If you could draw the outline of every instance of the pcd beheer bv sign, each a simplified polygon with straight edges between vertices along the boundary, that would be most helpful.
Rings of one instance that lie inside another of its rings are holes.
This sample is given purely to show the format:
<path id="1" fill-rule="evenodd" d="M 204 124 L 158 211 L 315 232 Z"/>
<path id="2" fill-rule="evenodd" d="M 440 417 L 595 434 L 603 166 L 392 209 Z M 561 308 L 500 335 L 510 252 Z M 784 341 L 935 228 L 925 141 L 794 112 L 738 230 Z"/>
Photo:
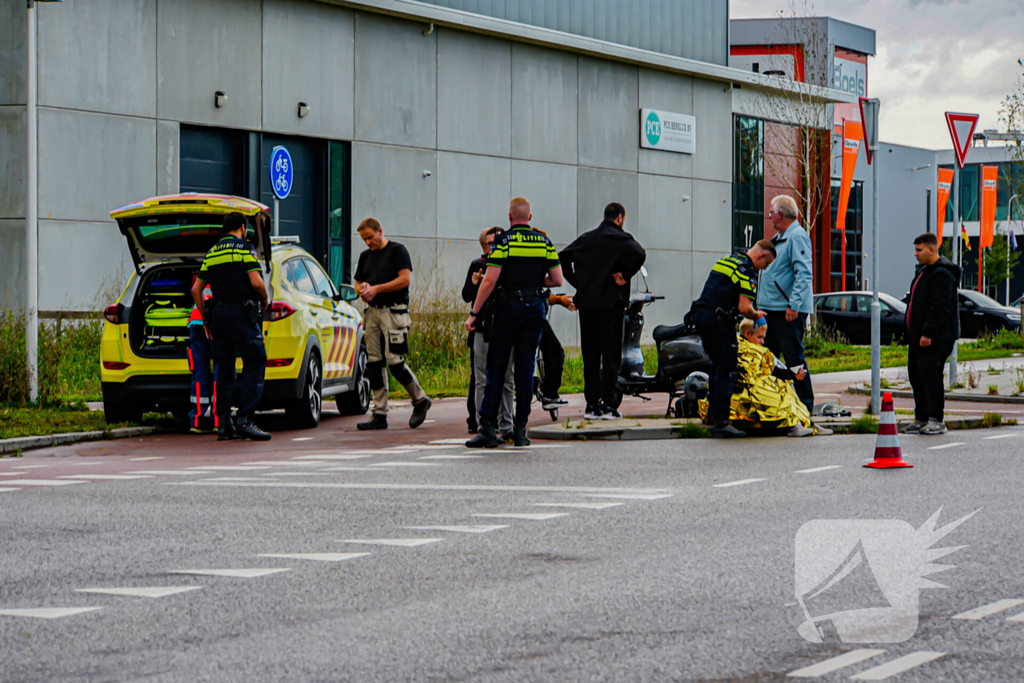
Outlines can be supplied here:
<path id="1" fill-rule="evenodd" d="M 640 147 L 644 148 L 691 154 L 695 154 L 696 140 L 696 120 L 694 116 L 651 109 L 641 109 Z"/>

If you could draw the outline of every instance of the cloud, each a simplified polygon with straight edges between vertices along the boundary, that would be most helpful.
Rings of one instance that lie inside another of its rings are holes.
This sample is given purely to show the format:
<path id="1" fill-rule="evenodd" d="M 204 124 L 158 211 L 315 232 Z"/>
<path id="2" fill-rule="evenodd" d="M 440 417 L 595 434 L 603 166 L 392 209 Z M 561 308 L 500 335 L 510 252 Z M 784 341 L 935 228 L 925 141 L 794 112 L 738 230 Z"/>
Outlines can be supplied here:
<path id="1" fill-rule="evenodd" d="M 980 113 L 979 129 L 998 128 L 1001 101 L 1014 90 L 1022 69 L 1015 61 L 1024 56 L 1024 42 L 1018 29 L 1024 20 L 1024 3 L 1019 0 L 865 0 L 854 4 L 846 0 L 824 0 L 809 8 L 809 13 L 834 17 L 876 30 L 878 55 L 869 61 L 868 94 L 881 100 L 880 136 L 884 141 L 936 149 L 951 147 L 943 113 L 948 110 Z M 732 18 L 771 17 L 792 8 L 790 0 L 731 0 Z"/>

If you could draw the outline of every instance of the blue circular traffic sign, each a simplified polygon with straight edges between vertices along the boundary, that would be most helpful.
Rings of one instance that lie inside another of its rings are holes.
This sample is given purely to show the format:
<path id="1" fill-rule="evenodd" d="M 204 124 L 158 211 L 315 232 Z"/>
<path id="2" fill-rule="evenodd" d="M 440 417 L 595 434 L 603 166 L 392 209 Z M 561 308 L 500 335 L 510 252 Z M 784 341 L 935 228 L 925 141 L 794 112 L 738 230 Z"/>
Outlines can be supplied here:
<path id="1" fill-rule="evenodd" d="M 293 184 L 294 174 L 291 156 L 286 148 L 281 145 L 273 148 L 270 160 L 270 179 L 273 192 L 278 199 L 283 200 L 289 195 Z"/>

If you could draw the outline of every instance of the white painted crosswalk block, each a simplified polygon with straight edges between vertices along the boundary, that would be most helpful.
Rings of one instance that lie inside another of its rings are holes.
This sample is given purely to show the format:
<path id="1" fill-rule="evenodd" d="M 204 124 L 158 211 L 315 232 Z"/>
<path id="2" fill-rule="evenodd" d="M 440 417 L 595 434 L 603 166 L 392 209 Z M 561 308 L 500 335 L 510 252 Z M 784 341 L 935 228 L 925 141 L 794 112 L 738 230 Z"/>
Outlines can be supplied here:
<path id="1" fill-rule="evenodd" d="M 290 568 L 245 568 L 241 569 L 193 569 L 169 570 L 168 573 L 173 574 L 200 575 L 217 576 L 237 578 L 254 578 L 284 572 L 290 571 Z"/>
<path id="2" fill-rule="evenodd" d="M 202 586 L 185 586 L 183 587 L 141 587 L 119 588 L 93 588 L 75 589 L 75 592 L 135 597 L 157 598 L 161 598 L 186 592 L 198 590 L 202 589 Z"/>
<path id="3" fill-rule="evenodd" d="M 27 476 L 28 473 L 22 472 L 0 472 L 0 476 L 7 477 L 22 477 Z"/>
<path id="4" fill-rule="evenodd" d="M 487 456 L 477 455 L 430 455 L 428 456 L 422 456 L 416 459 L 419 460 L 452 460 L 475 459 L 485 459 Z"/>
<path id="5" fill-rule="evenodd" d="M 800 470 L 794 472 L 804 474 L 822 472 L 843 467 L 839 465 L 830 465 L 828 466 L 823 466 Z"/>
<path id="6" fill-rule="evenodd" d="M 648 494 L 637 493 L 635 494 L 585 494 L 586 497 L 598 498 L 619 499 L 653 501 L 672 497 L 673 494 L 654 493 Z"/>
<path id="7" fill-rule="evenodd" d="M 718 488 L 725 488 L 746 485 L 764 481 L 767 479 L 761 478 L 752 478 L 748 479 L 744 479 L 716 484 L 712 486 Z"/>
<path id="8" fill-rule="evenodd" d="M 574 503 L 534 503 L 533 506 L 544 507 L 571 508 L 572 509 L 582 509 L 601 510 L 624 505 L 624 503 L 609 502 L 605 503 L 595 502 L 597 503 L 584 503 L 576 502 Z"/>
<path id="9" fill-rule="evenodd" d="M 342 543 L 391 546 L 402 547 L 415 547 L 444 540 L 440 538 L 398 538 L 396 539 L 349 539 L 336 541 Z"/>
<path id="10" fill-rule="evenodd" d="M 0 487 L 0 492 L 6 492 L 17 491 L 21 489 L 15 488 Z"/>
<path id="11" fill-rule="evenodd" d="M 190 470 L 203 471 L 249 471 L 267 469 L 267 466 L 254 466 L 232 465 L 209 465 L 205 466 L 199 466 L 186 468 Z"/>
<path id="12" fill-rule="evenodd" d="M 362 459 L 372 457 L 371 454 L 365 453 L 360 454 L 328 455 L 317 455 L 301 456 L 290 459 L 301 462 L 293 464 L 306 464 L 302 461 L 325 461 L 348 460 Z"/>
<path id="13" fill-rule="evenodd" d="M 943 450 L 954 447 L 959 446 L 965 445 L 965 442 L 952 442 L 929 447 L 926 449 L 931 450 Z"/>
<path id="14" fill-rule="evenodd" d="M 923 651 L 918 651 L 851 676 L 851 680 L 867 680 L 871 681 L 884 680 L 911 669 L 944 656 L 945 652 Z"/>
<path id="15" fill-rule="evenodd" d="M 378 468 L 397 467 L 435 467 L 440 466 L 435 463 L 409 462 L 399 461 L 392 461 L 388 462 L 374 463 L 372 467 Z"/>
<path id="16" fill-rule="evenodd" d="M 153 475 L 160 476 L 187 475 L 194 475 L 205 474 L 201 471 L 177 470 L 144 470 L 140 471 L 130 471 L 125 474 Z"/>
<path id="17" fill-rule="evenodd" d="M 504 518 L 525 520 L 532 521 L 544 521 L 561 517 L 568 516 L 569 513 L 479 513 L 471 515 L 474 517 L 489 518 Z"/>
<path id="18" fill-rule="evenodd" d="M 74 462 L 69 465 L 76 466 L 92 466 L 101 465 L 105 463 L 102 461 L 92 461 L 88 462 Z"/>
<path id="19" fill-rule="evenodd" d="M 134 480 L 139 479 L 152 478 L 152 475 L 141 475 L 135 474 L 131 475 L 125 474 L 90 474 L 89 473 L 76 475 L 60 475 L 58 479 L 89 480 Z"/>
<path id="20" fill-rule="evenodd" d="M 386 470 L 381 468 L 371 467 L 341 466 L 335 467 L 327 467 L 321 471 L 325 473 L 340 472 L 360 471 L 363 472 L 381 472 Z"/>
<path id="21" fill-rule="evenodd" d="M 443 531 L 466 533 L 485 533 L 506 528 L 508 528 L 508 525 L 454 525 L 452 526 L 416 526 L 404 527 L 405 529 L 410 530 Z"/>
<path id="22" fill-rule="evenodd" d="M 311 467 L 324 464 L 329 464 L 331 463 L 320 461 L 301 461 L 297 462 L 292 460 L 285 460 L 281 461 L 253 461 L 241 463 L 241 465 L 250 466 L 286 467 Z"/>
<path id="23" fill-rule="evenodd" d="M 20 465 L 13 468 L 18 469 L 37 469 L 48 468 L 50 465 Z"/>
<path id="24" fill-rule="evenodd" d="M 148 457 L 129 458 L 132 461 L 146 461 L 159 459 L 163 459 L 163 456 L 150 456 Z"/>
<path id="25" fill-rule="evenodd" d="M 952 619 L 965 620 L 979 620 L 983 618 L 1012 608 L 1024 603 L 1024 599 L 1003 599 L 953 616 Z M 1008 620 L 1014 620 L 1016 617 L 1012 617 Z"/>
<path id="26" fill-rule="evenodd" d="M 61 479 L 51 480 L 23 479 L 11 479 L 5 481 L 8 485 L 27 486 L 37 486 L 41 487 L 48 486 L 58 486 L 88 483 L 83 480 L 59 480 Z"/>
<path id="27" fill-rule="evenodd" d="M 55 619 L 103 609 L 100 607 L 86 607 L 84 608 L 38 608 L 16 609 L 4 609 L 0 610 L 0 616 L 25 617 L 32 618 Z"/>
<path id="28" fill-rule="evenodd" d="M 818 677 L 861 662 L 886 652 L 885 650 L 875 649 L 857 649 L 812 665 L 787 673 L 787 677 L 806 678 Z"/>
<path id="29" fill-rule="evenodd" d="M 443 450 L 451 450 L 455 445 L 448 445 L 432 444 L 430 445 L 422 444 L 420 445 L 411 445 L 391 447 L 386 448 L 383 450 L 390 452 L 403 451 L 401 452 L 418 451 Z"/>
<path id="30" fill-rule="evenodd" d="M 464 438 L 450 438 L 446 439 L 434 440 L 429 443 L 439 445 L 450 445 L 457 446 L 465 444 L 465 442 L 468 440 Z"/>
<path id="31" fill-rule="evenodd" d="M 997 440 L 1018 437 L 1020 434 L 1001 434 L 992 436 L 983 437 L 984 440 Z"/>
<path id="32" fill-rule="evenodd" d="M 1006 621 L 1011 622 L 1024 622 L 1024 612 L 1007 618 Z"/>
<path id="33" fill-rule="evenodd" d="M 284 554 L 260 554 L 258 557 L 306 560 L 332 562 L 337 562 L 349 560 L 369 555 L 371 553 L 306 553 Z"/>

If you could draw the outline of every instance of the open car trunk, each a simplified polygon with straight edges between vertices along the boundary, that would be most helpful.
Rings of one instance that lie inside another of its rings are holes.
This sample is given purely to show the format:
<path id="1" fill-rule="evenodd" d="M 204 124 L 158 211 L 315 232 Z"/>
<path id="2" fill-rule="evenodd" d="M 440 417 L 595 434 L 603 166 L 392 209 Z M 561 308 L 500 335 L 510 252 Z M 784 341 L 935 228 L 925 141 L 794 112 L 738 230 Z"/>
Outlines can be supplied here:
<path id="1" fill-rule="evenodd" d="M 131 308 L 129 319 L 129 341 L 134 353 L 142 357 L 171 358 L 186 358 L 189 338 L 188 321 L 193 308 L 191 289 L 193 277 L 198 271 L 200 263 L 183 263 L 179 265 L 161 265 L 145 270 L 140 279 Z"/>

